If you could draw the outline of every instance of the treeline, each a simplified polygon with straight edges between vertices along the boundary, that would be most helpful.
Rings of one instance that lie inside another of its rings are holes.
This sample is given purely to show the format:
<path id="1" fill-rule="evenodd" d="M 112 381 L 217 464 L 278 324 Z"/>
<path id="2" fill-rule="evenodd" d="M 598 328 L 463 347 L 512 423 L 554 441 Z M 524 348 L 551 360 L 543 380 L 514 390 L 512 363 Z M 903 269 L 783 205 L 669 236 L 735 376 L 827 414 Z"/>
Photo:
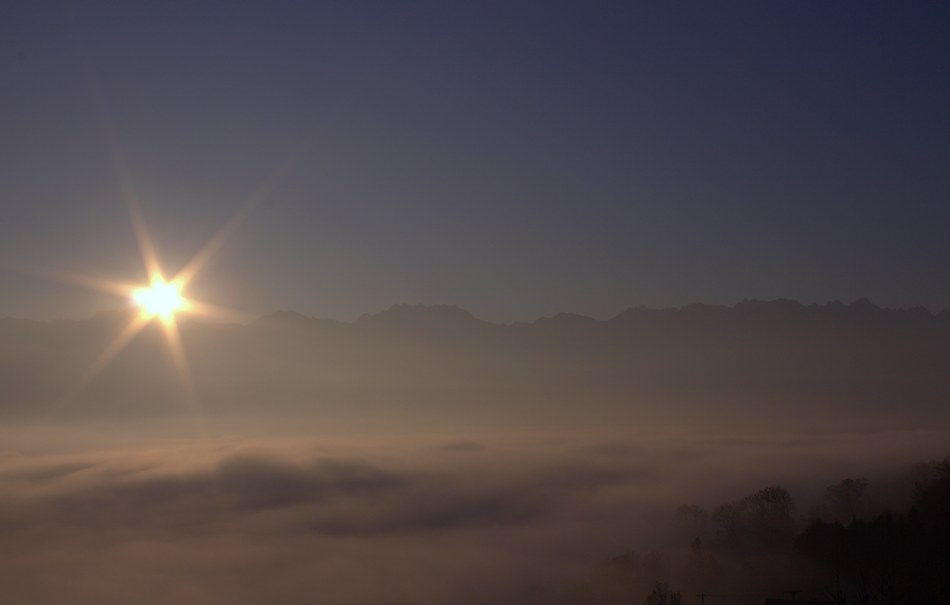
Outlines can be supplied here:
<path id="1" fill-rule="evenodd" d="M 877 515 L 865 520 L 855 516 L 848 523 L 816 519 L 795 539 L 796 552 L 814 562 L 826 573 L 825 591 L 835 604 L 874 604 L 889 605 L 925 603 L 950 603 L 950 456 L 934 467 L 935 477 L 925 483 L 917 483 L 913 507 L 905 513 L 888 513 Z"/>
<path id="2" fill-rule="evenodd" d="M 866 499 L 868 480 L 849 478 L 827 488 L 822 504 L 803 515 L 797 515 L 790 492 L 779 486 L 768 487 L 708 511 L 689 504 L 675 510 L 672 525 L 673 543 L 686 547 L 663 553 L 638 554 L 633 551 L 616 556 L 600 567 L 598 588 L 588 601 L 604 603 L 646 603 L 650 605 L 683 605 L 699 602 L 702 593 L 708 605 L 762 605 L 768 598 L 808 600 L 845 605 L 923 605 L 950 604 L 950 458 L 928 465 L 928 473 L 916 481 L 910 509 L 869 514 Z"/>

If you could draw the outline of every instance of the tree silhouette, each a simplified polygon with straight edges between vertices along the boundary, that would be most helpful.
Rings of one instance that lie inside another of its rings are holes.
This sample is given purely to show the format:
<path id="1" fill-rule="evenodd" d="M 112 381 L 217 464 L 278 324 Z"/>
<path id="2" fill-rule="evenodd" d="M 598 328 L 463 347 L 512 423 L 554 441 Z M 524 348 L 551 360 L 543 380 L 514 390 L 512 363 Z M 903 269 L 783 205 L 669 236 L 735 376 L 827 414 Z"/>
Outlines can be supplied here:
<path id="1" fill-rule="evenodd" d="M 713 514 L 712 520 L 715 530 L 715 538 L 718 544 L 726 549 L 742 554 L 759 554 L 769 552 L 780 552 L 792 543 L 794 536 L 792 513 L 793 508 L 791 496 L 785 489 L 779 486 L 771 486 L 758 491 L 735 502 L 718 507 Z"/>
<path id="2" fill-rule="evenodd" d="M 848 522 L 863 513 L 864 501 L 864 494 L 869 483 L 866 478 L 847 478 L 842 480 L 837 484 L 826 488 L 822 517 L 829 520 Z"/>
<path id="3" fill-rule="evenodd" d="M 694 540 L 706 538 L 709 522 L 709 515 L 701 507 L 694 505 L 682 505 L 675 510 L 672 524 L 672 528 L 677 540 L 685 544 L 692 543 Z"/>
<path id="4" fill-rule="evenodd" d="M 866 521 L 855 518 L 848 524 L 818 520 L 809 525 L 795 542 L 796 550 L 820 565 L 828 574 L 827 592 L 837 603 L 924 604 L 950 602 L 950 458 L 932 465 L 933 473 L 930 479 L 918 484 L 914 505 L 907 514 L 885 513 Z"/>
<path id="5" fill-rule="evenodd" d="M 710 551 L 700 539 L 696 538 L 691 545 L 689 553 L 686 558 L 683 570 L 683 580 L 686 587 L 691 591 L 701 591 L 711 588 L 718 589 L 719 581 L 722 569 L 717 557 Z"/>
<path id="6" fill-rule="evenodd" d="M 654 587 L 653 591 L 649 594 L 646 600 L 647 605 L 682 605 L 682 596 L 680 592 L 672 590 L 668 584 L 659 581 Z"/>

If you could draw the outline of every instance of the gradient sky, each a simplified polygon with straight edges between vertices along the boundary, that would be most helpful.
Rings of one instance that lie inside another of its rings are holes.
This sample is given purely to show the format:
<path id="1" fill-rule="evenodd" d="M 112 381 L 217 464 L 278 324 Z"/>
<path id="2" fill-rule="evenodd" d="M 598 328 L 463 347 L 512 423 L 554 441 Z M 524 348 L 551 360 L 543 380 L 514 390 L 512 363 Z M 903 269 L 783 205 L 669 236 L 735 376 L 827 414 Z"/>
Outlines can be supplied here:
<path id="1" fill-rule="evenodd" d="M 510 322 L 568 310 L 607 318 L 629 306 L 735 302 L 744 298 L 792 297 L 808 302 L 868 297 L 882 305 L 950 308 L 950 5 L 938 2 L 397 3 L 393 2 L 30 2 L 0 6 L 0 317 L 82 317 L 120 302 L 8 268 L 17 263 L 130 278 L 143 275 L 114 161 L 120 155 L 168 269 L 178 268 L 266 181 L 276 185 L 191 289 L 196 296 L 259 314 L 287 308 L 322 317 L 349 319 L 399 302 L 456 303 L 487 319 Z M 110 131 L 120 151 L 110 153 Z"/>

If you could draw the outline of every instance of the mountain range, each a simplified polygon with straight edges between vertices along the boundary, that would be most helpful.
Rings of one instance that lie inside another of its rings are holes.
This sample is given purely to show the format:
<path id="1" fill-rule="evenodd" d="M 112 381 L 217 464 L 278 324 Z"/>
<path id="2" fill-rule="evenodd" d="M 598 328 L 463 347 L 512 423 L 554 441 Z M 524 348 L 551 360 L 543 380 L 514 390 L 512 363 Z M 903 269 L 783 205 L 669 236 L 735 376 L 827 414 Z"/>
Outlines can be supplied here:
<path id="1" fill-rule="evenodd" d="M 565 313 L 528 322 L 497 324 L 480 320 L 464 309 L 452 306 L 397 305 L 350 322 L 315 319 L 293 312 L 276 312 L 246 324 L 208 323 L 182 318 L 180 329 L 190 373 L 204 413 L 213 416 L 232 413 L 391 423 L 483 424 L 556 422 L 598 424 L 628 423 L 744 426 L 806 424 L 837 430 L 851 428 L 924 427 L 950 419 L 950 310 L 934 314 L 923 308 L 885 309 L 866 300 L 807 306 L 792 300 L 744 301 L 732 307 L 697 304 L 671 309 L 631 308 L 606 321 Z M 126 324 L 128 313 L 106 313 L 84 320 L 47 322 L 0 318 L 0 416 L 30 418 L 50 415 L 122 418 L 183 413 L 181 381 L 157 323 L 147 328 L 82 390 L 62 400 Z"/>

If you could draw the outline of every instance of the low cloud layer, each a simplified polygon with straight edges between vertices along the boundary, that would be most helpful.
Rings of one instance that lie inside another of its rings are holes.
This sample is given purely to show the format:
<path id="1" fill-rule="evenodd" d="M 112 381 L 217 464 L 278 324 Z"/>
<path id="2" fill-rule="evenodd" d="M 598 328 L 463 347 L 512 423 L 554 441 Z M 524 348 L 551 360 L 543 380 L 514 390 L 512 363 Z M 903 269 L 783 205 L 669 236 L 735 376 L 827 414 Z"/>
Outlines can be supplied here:
<path id="1" fill-rule="evenodd" d="M 709 506 L 771 483 L 783 483 L 796 495 L 803 510 L 816 492 L 844 475 L 879 473 L 895 477 L 915 459 L 940 450 L 948 435 L 919 433 L 769 442 L 730 439 L 632 440 L 599 436 L 575 439 L 546 436 L 409 441 L 211 438 L 130 448 L 65 449 L 59 434 L 44 445 L 34 437 L 29 448 L 10 449 L 0 453 L 0 580 L 11 603 L 289 603 L 491 603 L 544 601 L 571 602 L 571 587 L 590 580 L 598 564 L 621 551 L 669 548 L 671 511 L 684 502 Z"/>

